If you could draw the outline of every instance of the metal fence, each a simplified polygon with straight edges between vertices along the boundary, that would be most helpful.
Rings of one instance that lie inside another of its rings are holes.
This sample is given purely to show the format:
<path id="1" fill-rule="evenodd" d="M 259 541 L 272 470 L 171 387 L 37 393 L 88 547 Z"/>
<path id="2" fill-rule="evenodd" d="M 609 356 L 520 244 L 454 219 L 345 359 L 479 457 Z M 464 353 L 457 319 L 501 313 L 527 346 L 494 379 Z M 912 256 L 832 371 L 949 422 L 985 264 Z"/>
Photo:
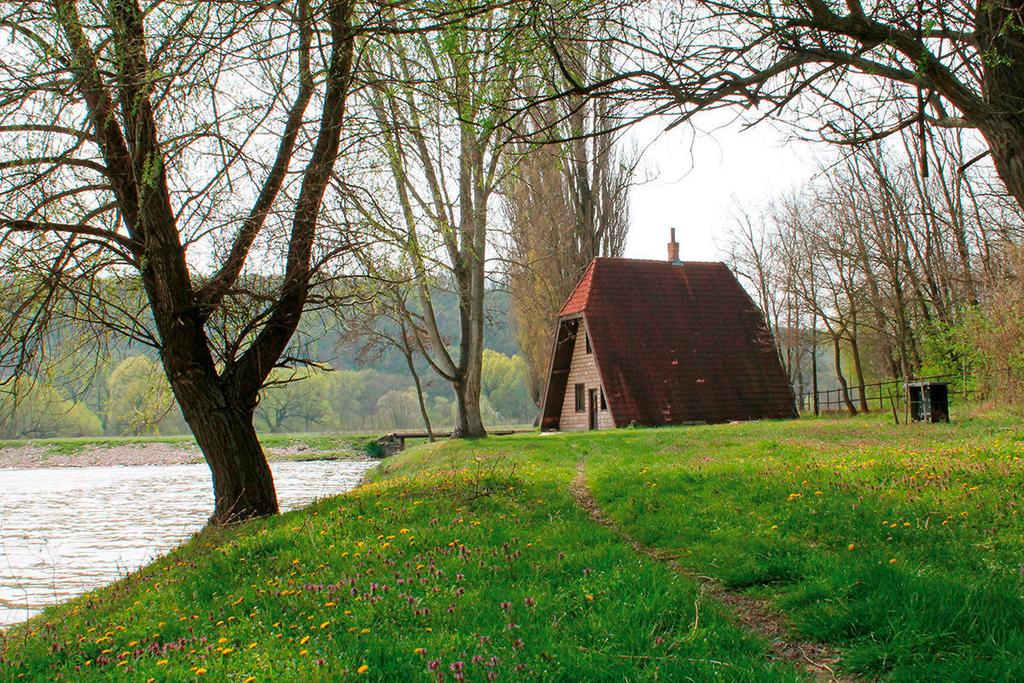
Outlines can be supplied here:
<path id="1" fill-rule="evenodd" d="M 955 396 L 965 400 L 975 395 L 977 390 L 967 382 L 963 375 L 951 374 L 903 379 L 896 379 L 866 384 L 864 388 L 865 403 L 870 410 L 888 411 L 895 409 L 901 412 L 905 404 L 907 382 L 919 382 L 944 381 L 949 383 L 949 398 L 951 403 Z M 818 391 L 818 408 L 821 413 L 847 411 L 848 407 L 843 398 L 840 387 Z M 814 392 L 808 392 L 799 396 L 798 407 L 801 413 L 814 413 Z M 851 384 L 848 388 L 849 399 L 859 412 L 862 408 L 860 387 Z"/>

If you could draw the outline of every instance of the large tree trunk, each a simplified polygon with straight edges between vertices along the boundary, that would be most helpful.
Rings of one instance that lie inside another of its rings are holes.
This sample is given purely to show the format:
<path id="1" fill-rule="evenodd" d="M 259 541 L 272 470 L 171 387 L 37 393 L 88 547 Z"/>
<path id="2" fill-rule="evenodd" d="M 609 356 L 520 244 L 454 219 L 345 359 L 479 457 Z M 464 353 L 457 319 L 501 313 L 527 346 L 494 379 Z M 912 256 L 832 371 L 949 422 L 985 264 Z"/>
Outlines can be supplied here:
<path id="1" fill-rule="evenodd" d="M 981 52 L 990 56 L 982 61 L 985 89 L 983 96 L 996 113 L 974 120 L 988 143 L 995 166 L 1008 191 L 1020 205 L 1024 207 L 1024 43 L 1021 39 L 1020 28 L 1024 13 L 1018 2 L 979 2 L 976 11 L 976 38 Z"/>
<path id="2" fill-rule="evenodd" d="M 184 317 L 173 320 L 159 314 L 162 309 L 154 307 L 158 323 L 165 331 L 165 343 L 161 357 L 166 375 L 184 416 L 211 470 L 215 499 L 214 510 L 209 521 L 214 524 L 226 524 L 274 514 L 279 511 L 272 475 L 253 424 L 257 394 L 241 395 L 218 377 L 215 365 L 209 353 L 201 321 Z M 177 321 L 177 335 L 170 332 Z"/>
<path id="3" fill-rule="evenodd" d="M 212 472 L 215 507 L 209 523 L 227 524 L 251 518 L 275 514 L 279 511 L 275 487 L 271 471 L 253 425 L 251 411 L 226 406 L 219 410 L 192 412 L 189 424 Z"/>
<path id="4" fill-rule="evenodd" d="M 473 373 L 468 367 L 464 377 L 453 383 L 456 399 L 456 420 L 452 436 L 456 438 L 476 438 L 486 436 L 486 431 L 482 421 L 480 406 L 481 393 L 480 376 L 480 363 Z"/>
<path id="5" fill-rule="evenodd" d="M 1009 193 L 1024 207 L 1024 116 L 1012 117 L 1006 116 L 984 124 L 979 127 L 989 146 L 994 164 Z M 1020 85 L 1024 89 L 1024 81 Z"/>

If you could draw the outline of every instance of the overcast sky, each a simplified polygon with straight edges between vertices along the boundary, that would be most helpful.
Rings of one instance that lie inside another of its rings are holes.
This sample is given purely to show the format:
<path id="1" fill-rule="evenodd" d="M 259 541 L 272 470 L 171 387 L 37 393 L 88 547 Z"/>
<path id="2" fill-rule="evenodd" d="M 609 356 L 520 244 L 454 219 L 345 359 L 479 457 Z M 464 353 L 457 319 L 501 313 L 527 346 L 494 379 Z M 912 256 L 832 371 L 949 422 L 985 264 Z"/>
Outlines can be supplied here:
<path id="1" fill-rule="evenodd" d="M 763 198 L 805 184 L 819 168 L 813 155 L 823 146 L 788 139 L 785 132 L 767 123 L 745 130 L 729 116 L 715 112 L 696 119 L 700 129 L 682 128 L 660 134 L 666 122 L 646 121 L 629 131 L 629 139 L 641 146 L 654 142 L 645 155 L 640 176 L 646 171 L 651 180 L 634 188 L 632 193 L 631 226 L 625 256 L 635 258 L 665 258 L 669 227 L 675 227 L 682 260 L 721 260 L 725 258 L 730 216 L 737 202 L 758 204 Z"/>

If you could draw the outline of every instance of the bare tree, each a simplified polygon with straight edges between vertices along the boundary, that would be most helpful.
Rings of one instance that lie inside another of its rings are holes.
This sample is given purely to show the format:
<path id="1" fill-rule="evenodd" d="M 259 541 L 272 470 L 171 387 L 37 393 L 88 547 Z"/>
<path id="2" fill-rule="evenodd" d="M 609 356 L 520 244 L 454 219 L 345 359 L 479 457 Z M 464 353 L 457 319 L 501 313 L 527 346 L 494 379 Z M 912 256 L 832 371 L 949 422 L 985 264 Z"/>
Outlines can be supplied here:
<path id="1" fill-rule="evenodd" d="M 821 322 L 832 345 L 833 364 L 841 371 L 843 358 L 849 363 L 858 392 L 849 397 L 862 411 L 868 407 L 864 378 L 911 378 L 926 365 L 963 367 L 963 347 L 949 337 L 971 317 L 984 283 L 1001 277 L 997 265 L 1024 228 L 1020 207 L 990 185 L 990 171 L 981 164 L 964 167 L 975 153 L 958 130 L 928 136 L 929 174 L 922 173 L 916 136 L 877 142 L 826 162 L 819 177 L 797 193 L 773 200 L 765 212 L 748 211 L 732 237 L 733 262 L 752 287 L 769 320 L 781 320 L 786 300 L 795 296 L 810 316 L 801 322 L 812 330 Z M 786 335 L 778 334 L 786 357 Z M 840 386 L 847 379 L 837 375 Z"/>
<path id="2" fill-rule="evenodd" d="M 8 378 L 30 367 L 46 351 L 46 336 L 72 326 L 119 332 L 157 349 L 175 396 L 212 470 L 215 502 L 211 523 L 223 523 L 278 512 L 272 476 L 252 423 L 259 390 L 274 367 L 287 361 L 284 356 L 317 281 L 318 268 L 334 250 L 318 233 L 318 217 L 339 151 L 355 52 L 352 0 L 237 3 L 54 0 L 48 3 L 0 2 L 0 24 L 6 32 L 0 79 L 0 251 L 5 269 L 3 363 Z M 262 262 L 273 277 L 254 277 Z"/>
<path id="3" fill-rule="evenodd" d="M 814 338 L 804 329 L 807 324 L 805 307 L 797 292 L 795 284 L 798 270 L 804 266 L 790 261 L 794 254 L 786 249 L 786 242 L 792 240 L 799 222 L 788 221 L 785 214 L 794 198 L 788 196 L 774 206 L 767 206 L 760 212 L 747 207 L 737 207 L 734 226 L 729 238 L 729 265 L 741 280 L 746 282 L 771 329 L 781 361 L 798 395 L 804 395 L 806 380 L 804 363 L 815 350 Z"/>
<path id="4" fill-rule="evenodd" d="M 872 141 L 918 126 L 917 135 L 923 140 L 925 126 L 977 129 L 984 138 L 1003 183 L 1020 205 L 1024 200 L 1024 7 L 1008 0 L 845 0 L 699 0 L 689 3 L 655 1 L 619 4 L 605 15 L 620 27 L 613 41 L 619 73 L 603 80 L 574 79 L 569 90 L 612 99 L 635 112 L 635 102 L 643 102 L 642 115 L 665 114 L 679 124 L 701 111 L 729 107 L 751 110 L 758 121 L 767 118 L 803 123 L 808 132 L 845 145 Z"/>
<path id="5" fill-rule="evenodd" d="M 415 337 L 430 366 L 454 388 L 457 409 L 454 437 L 476 437 L 486 435 L 480 411 L 487 250 L 493 199 L 501 181 L 510 138 L 508 130 L 496 124 L 519 96 L 519 79 L 531 49 L 515 7 L 505 7 L 453 22 L 440 41 L 414 32 L 380 41 L 372 55 L 373 71 L 365 100 L 374 117 L 370 145 L 388 176 L 387 183 L 358 206 L 364 219 L 391 237 L 415 285 L 416 310 L 424 335 Z M 450 340 L 443 335 L 432 298 L 439 291 L 453 291 L 458 301 L 458 338 Z"/>

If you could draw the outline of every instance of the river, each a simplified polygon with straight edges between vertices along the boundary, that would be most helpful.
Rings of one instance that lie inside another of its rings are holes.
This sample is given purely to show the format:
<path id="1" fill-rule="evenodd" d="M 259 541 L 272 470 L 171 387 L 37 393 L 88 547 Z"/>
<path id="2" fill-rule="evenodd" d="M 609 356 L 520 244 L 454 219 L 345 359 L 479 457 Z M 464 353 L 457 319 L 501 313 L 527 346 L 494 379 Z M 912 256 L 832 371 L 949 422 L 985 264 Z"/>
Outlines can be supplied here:
<path id="1" fill-rule="evenodd" d="M 0 470 L 0 627 L 24 620 L 46 607 L 114 581 L 181 543 L 202 527 L 212 511 L 212 487 L 209 469 L 204 465 L 59 468 Z M 271 463 L 282 511 L 300 507 L 318 498 L 350 490 L 376 462 L 323 461 Z"/>

